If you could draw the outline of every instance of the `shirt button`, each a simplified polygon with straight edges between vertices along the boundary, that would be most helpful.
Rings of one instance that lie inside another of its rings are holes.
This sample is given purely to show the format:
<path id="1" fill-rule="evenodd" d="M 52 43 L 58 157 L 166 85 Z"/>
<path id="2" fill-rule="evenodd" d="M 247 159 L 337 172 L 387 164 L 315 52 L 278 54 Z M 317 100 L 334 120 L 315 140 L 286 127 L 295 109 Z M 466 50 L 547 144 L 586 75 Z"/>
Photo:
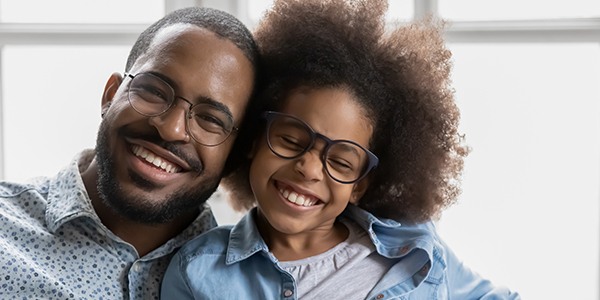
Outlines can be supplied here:
<path id="1" fill-rule="evenodd" d="M 410 248 L 408 246 L 404 246 L 400 248 L 400 253 L 402 254 L 406 254 Z"/>
<path id="2" fill-rule="evenodd" d="M 383 299 L 384 297 L 384 295 L 382 294 L 378 294 L 376 297 L 376 299 Z"/>
<path id="3" fill-rule="evenodd" d="M 132 270 L 135 272 L 140 272 L 142 268 L 141 263 L 139 263 L 135 262 L 132 267 Z"/>
<path id="4" fill-rule="evenodd" d="M 288 289 L 286 289 L 283 294 L 285 298 L 286 297 L 287 299 L 287 297 L 291 297 L 293 295 L 293 291 Z"/>
<path id="5" fill-rule="evenodd" d="M 420 269 L 419 273 L 421 276 L 426 276 L 429 270 L 430 265 L 429 264 L 428 262 L 427 264 L 423 266 L 421 270 Z"/>

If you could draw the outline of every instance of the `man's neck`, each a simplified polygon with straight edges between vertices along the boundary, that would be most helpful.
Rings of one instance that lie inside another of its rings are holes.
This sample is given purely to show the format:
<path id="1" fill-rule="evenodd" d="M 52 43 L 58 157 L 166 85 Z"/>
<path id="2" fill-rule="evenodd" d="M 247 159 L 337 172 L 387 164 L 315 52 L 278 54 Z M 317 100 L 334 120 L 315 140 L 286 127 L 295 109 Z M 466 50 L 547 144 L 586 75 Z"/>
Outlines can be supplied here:
<path id="1" fill-rule="evenodd" d="M 96 200 L 92 200 L 92 204 L 102 223 L 112 232 L 126 242 L 132 245 L 137 251 L 140 257 L 144 256 L 167 242 L 176 236 L 189 226 L 198 215 L 197 211 L 188 213 L 186 216 L 181 216 L 174 221 L 162 224 L 150 225 L 130 220 L 115 212 L 112 208 L 108 206 L 100 199 L 96 196 Z"/>

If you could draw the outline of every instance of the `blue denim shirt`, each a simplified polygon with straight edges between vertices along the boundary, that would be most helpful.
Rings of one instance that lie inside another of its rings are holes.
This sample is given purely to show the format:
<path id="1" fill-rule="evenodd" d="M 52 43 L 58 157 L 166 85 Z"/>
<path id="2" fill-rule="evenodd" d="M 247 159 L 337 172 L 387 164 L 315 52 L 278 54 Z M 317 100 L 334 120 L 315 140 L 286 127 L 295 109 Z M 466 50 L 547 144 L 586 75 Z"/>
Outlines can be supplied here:
<path id="1" fill-rule="evenodd" d="M 296 284 L 291 275 L 279 267 L 277 258 L 273 256 L 255 226 L 255 209 L 234 226 L 224 226 L 216 228 L 187 243 L 172 259 L 162 283 L 161 299 L 278 299 L 287 300 L 296 299 Z M 352 219 L 368 232 L 372 241 L 380 255 L 390 258 L 407 258 L 398 260 L 372 290 L 367 299 L 513 299 L 520 299 L 519 295 L 504 288 L 495 287 L 492 283 L 465 267 L 438 236 L 432 222 L 407 226 L 392 220 L 380 219 L 353 205 L 349 205 L 341 217 Z"/>

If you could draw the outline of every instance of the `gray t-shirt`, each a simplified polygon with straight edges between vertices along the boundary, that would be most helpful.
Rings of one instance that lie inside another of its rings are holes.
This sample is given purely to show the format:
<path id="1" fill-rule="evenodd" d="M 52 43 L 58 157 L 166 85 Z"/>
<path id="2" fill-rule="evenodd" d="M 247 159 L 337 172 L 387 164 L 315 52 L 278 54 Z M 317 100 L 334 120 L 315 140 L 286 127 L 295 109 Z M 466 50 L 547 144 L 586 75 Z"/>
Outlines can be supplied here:
<path id="1" fill-rule="evenodd" d="M 375 247 L 366 232 L 351 220 L 344 219 L 343 224 L 349 229 L 349 235 L 347 239 L 333 248 L 321 254 L 303 259 L 294 261 L 279 262 L 279 266 L 293 276 L 297 284 L 299 299 L 364 299 L 383 276 L 396 261 L 381 256 L 375 251 Z"/>

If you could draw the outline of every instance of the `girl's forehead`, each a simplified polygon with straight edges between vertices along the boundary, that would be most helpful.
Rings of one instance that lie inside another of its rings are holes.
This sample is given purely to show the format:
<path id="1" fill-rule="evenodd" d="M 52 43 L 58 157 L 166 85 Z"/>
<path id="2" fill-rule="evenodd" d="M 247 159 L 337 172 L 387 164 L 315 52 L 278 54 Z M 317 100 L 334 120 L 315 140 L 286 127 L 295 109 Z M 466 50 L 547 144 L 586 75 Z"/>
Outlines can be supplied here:
<path id="1" fill-rule="evenodd" d="M 316 131 L 332 139 L 344 139 L 356 141 L 362 145 L 367 145 L 371 137 L 373 126 L 372 121 L 367 117 L 365 108 L 358 101 L 353 94 L 346 89 L 334 87 L 332 88 L 324 88 L 298 89 L 291 92 L 286 98 L 281 108 L 281 112 L 293 115 L 303 120 Z"/>

